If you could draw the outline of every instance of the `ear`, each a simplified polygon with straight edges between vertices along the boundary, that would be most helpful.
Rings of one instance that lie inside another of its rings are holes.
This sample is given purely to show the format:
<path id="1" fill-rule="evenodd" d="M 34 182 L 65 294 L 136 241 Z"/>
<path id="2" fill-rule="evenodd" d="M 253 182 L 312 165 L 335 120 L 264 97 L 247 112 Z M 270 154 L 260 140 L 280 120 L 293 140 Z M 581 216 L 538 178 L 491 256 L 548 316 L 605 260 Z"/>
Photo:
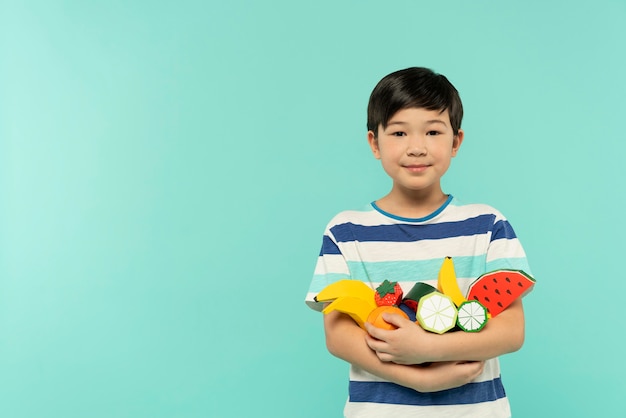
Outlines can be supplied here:
<path id="1" fill-rule="evenodd" d="M 452 151 L 452 157 L 455 157 L 463 141 L 464 137 L 464 131 L 460 129 L 459 129 L 457 135 L 453 138 Z"/>
<path id="2" fill-rule="evenodd" d="M 376 137 L 375 133 L 372 131 L 368 131 L 367 135 L 367 139 L 370 147 L 374 156 L 376 159 L 380 159 L 380 154 L 378 140 Z"/>

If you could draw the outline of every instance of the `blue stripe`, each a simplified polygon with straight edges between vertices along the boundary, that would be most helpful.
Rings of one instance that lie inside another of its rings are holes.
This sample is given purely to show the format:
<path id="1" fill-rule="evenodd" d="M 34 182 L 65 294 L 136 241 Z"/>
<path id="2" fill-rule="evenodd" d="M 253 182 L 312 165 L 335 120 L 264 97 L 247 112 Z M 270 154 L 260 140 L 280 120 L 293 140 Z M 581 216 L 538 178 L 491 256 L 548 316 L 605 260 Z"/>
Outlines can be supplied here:
<path id="1" fill-rule="evenodd" d="M 423 393 L 389 382 L 367 382 L 351 381 L 349 385 L 350 402 L 369 402 L 385 404 L 410 405 L 424 406 L 474 404 L 494 401 L 506 397 L 505 390 L 499 377 L 491 381 L 476 383 L 471 383 L 457 388 L 435 392 Z"/>
<path id="2" fill-rule="evenodd" d="M 320 256 L 327 255 L 340 255 L 341 253 L 340 249 L 338 247 L 328 236 L 324 235 L 323 238 L 322 247 L 320 252 Z"/>
<path id="3" fill-rule="evenodd" d="M 513 239 L 517 238 L 517 237 L 512 227 L 507 220 L 500 220 L 495 223 L 494 228 L 491 239 L 493 241 L 500 239 Z"/>
<path id="4" fill-rule="evenodd" d="M 369 226 L 358 225 L 351 223 L 338 224 L 330 229 L 337 242 L 349 242 L 353 241 L 366 242 L 377 242 L 381 241 L 398 242 L 413 242 L 423 240 L 443 239 L 464 236 L 471 236 L 488 233 L 491 229 L 493 225 L 494 215 L 489 214 L 467 219 L 462 221 L 438 223 L 439 224 L 400 224 Z"/>

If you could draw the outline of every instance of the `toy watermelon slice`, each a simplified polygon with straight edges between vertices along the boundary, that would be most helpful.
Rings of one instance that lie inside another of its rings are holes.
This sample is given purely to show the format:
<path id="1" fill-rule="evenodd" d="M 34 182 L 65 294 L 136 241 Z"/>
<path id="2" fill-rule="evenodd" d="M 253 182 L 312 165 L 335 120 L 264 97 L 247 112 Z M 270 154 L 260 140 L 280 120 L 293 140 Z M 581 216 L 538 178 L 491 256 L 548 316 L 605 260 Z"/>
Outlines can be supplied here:
<path id="1" fill-rule="evenodd" d="M 424 296 L 430 293 L 437 291 L 435 287 L 423 282 L 417 282 L 403 299 L 403 303 L 410 307 L 416 313 L 419 300 Z"/>
<path id="2" fill-rule="evenodd" d="M 520 270 L 508 270 L 504 269 L 491 272 L 482 275 L 471 284 L 468 293 L 467 300 L 476 300 L 486 307 L 492 317 L 496 316 L 509 306 L 518 298 L 523 296 L 531 290 L 535 283 L 534 279 L 524 272 Z"/>

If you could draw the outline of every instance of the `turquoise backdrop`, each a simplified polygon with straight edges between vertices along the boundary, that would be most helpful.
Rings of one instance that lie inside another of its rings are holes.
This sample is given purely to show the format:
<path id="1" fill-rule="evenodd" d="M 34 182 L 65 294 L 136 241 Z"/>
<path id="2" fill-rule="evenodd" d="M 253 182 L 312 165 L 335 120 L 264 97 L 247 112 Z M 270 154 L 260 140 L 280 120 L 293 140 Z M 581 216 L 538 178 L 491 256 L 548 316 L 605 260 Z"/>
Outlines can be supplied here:
<path id="1" fill-rule="evenodd" d="M 625 223 L 623 213 L 626 93 L 626 4 L 623 0 L 567 1 L 262 1 L 120 1 L 0 0 L 0 417 L 339 417 L 345 400 L 347 366 L 326 353 L 320 317 L 303 304 L 326 222 L 338 211 L 359 206 L 384 195 L 391 184 L 366 146 L 365 112 L 368 95 L 382 75 L 409 66 L 427 66 L 447 75 L 459 89 L 465 105 L 465 141 L 446 178 L 444 189 L 465 201 L 490 203 L 508 216 L 526 248 L 538 285 L 526 300 L 527 338 L 522 351 L 503 357 L 504 378 L 515 417 L 622 417 L 626 384 L 623 358 L 625 281 L 623 277 Z"/>

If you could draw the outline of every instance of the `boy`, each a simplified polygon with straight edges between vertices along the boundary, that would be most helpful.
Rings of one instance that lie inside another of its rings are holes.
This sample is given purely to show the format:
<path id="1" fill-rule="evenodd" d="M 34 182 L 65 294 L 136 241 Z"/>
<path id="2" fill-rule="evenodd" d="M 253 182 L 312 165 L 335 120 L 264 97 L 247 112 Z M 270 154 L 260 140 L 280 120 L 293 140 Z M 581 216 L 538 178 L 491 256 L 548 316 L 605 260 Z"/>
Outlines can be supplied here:
<path id="1" fill-rule="evenodd" d="M 314 296 L 327 285 L 341 279 L 362 280 L 374 289 L 385 279 L 399 282 L 406 294 L 418 280 L 436 286 L 439 269 L 446 255 L 452 257 L 461 291 L 466 294 L 470 283 L 483 273 L 504 268 L 521 270 L 530 273 L 524 252 L 511 226 L 498 211 L 486 205 L 465 205 L 442 191 L 440 181 L 463 142 L 464 134 L 460 127 L 463 114 L 462 104 L 457 91 L 447 78 L 425 68 L 409 68 L 388 75 L 379 82 L 371 94 L 368 106 L 367 138 L 374 156 L 392 180 L 391 192 L 361 210 L 341 212 L 331 220 L 324 234 L 322 248 L 306 300 L 310 307 L 320 310 L 324 307 L 315 301 Z M 519 298 L 478 333 L 450 332 L 440 335 L 425 331 L 416 323 L 397 315 L 385 314 L 384 319 L 398 328 L 390 332 L 368 325 L 366 333 L 347 315 L 334 311 L 323 316 L 327 347 L 330 353 L 350 363 L 349 397 L 343 413 L 348 417 L 510 417 L 510 408 L 500 377 L 498 356 L 518 350 L 524 341 L 524 315 Z"/>

